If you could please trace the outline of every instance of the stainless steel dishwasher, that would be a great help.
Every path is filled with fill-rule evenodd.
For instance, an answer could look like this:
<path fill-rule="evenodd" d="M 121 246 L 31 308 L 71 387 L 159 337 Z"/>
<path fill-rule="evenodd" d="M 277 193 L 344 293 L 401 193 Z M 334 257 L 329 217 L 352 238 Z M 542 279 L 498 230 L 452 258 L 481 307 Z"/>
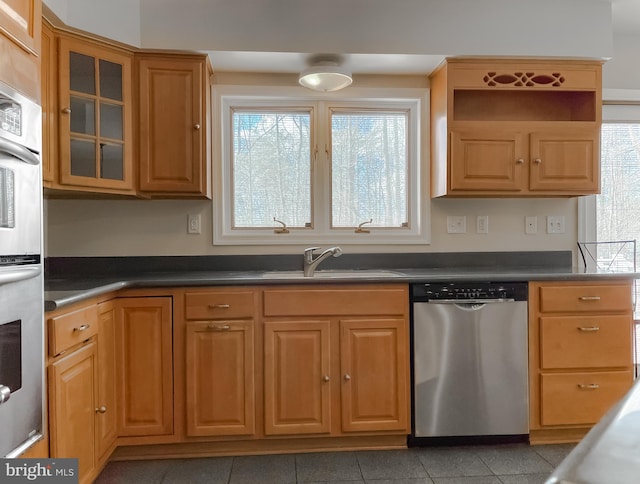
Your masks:
<path fill-rule="evenodd" d="M 527 283 L 462 283 L 412 283 L 413 421 L 409 445 L 419 445 L 445 439 L 458 442 L 519 441 L 528 439 L 528 362 Z"/>

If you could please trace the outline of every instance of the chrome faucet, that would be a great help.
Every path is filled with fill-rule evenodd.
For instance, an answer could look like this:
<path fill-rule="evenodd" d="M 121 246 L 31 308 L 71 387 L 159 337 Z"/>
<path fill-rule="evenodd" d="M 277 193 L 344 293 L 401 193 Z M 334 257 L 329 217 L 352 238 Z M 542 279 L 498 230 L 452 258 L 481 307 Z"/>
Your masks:
<path fill-rule="evenodd" d="M 342 250 L 339 246 L 329 248 L 322 252 L 319 256 L 314 259 L 314 251 L 320 249 L 320 247 L 313 247 L 305 249 L 304 254 L 304 268 L 303 272 L 305 277 L 312 277 L 316 269 L 321 262 L 325 259 L 331 256 L 338 257 L 342 254 Z"/>

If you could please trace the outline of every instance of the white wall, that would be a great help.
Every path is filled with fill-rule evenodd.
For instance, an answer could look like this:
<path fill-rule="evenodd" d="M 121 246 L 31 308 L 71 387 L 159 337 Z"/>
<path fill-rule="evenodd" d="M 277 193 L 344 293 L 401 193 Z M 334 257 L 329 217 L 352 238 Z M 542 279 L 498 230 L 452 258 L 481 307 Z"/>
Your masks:
<path fill-rule="evenodd" d="M 232 247 L 212 245 L 212 204 L 206 201 L 90 200 L 47 200 L 47 217 L 48 233 L 47 256 L 196 255 L 278 253 L 302 253 L 303 246 Z M 560 250 L 574 250 L 576 238 L 576 199 L 506 199 L 502 200 L 480 199 L 447 199 L 432 201 L 432 243 L 428 245 L 394 246 L 341 246 L 347 252 L 439 252 L 484 251 Z M 467 234 L 446 234 L 446 215 L 463 215 L 467 217 Z M 561 235 L 547 235 L 545 227 L 546 215 L 560 215 L 565 217 L 566 233 Z M 202 235 L 187 234 L 187 214 L 201 214 Z M 489 215 L 489 234 L 475 234 L 477 215 Z M 538 235 L 526 235 L 524 216 L 538 216 Z"/>

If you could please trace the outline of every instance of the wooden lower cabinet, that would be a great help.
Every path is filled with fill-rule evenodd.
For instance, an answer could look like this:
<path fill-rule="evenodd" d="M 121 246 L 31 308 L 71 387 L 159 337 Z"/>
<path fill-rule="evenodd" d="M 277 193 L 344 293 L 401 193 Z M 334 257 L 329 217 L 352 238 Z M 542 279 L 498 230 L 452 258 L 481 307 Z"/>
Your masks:
<path fill-rule="evenodd" d="M 531 443 L 544 443 L 578 441 L 619 400 L 626 394 L 633 384 L 632 330 L 632 280 L 611 280 L 607 281 L 563 281 L 533 282 L 529 284 L 530 438 Z"/>
<path fill-rule="evenodd" d="M 264 291 L 264 383 L 265 435 L 322 435 L 341 436 L 372 433 L 409 433 L 409 373 L 407 291 L 399 286 L 365 286 L 319 287 L 268 289 Z"/>
<path fill-rule="evenodd" d="M 97 470 L 98 460 L 95 447 L 96 437 L 96 425 L 97 377 L 98 379 L 96 341 L 91 341 L 80 348 L 54 362 L 48 367 L 50 436 L 50 453 L 52 458 L 78 458 L 79 468 L 79 483 L 92 482 Z"/>
<path fill-rule="evenodd" d="M 406 343 L 408 339 L 406 319 L 368 319 L 352 320 L 340 320 L 341 337 L 340 341 L 342 432 L 378 431 L 402 431 L 407 429 L 409 421 L 407 395 L 409 378 L 407 364 L 409 357 Z"/>
<path fill-rule="evenodd" d="M 298 434 L 328 434 L 331 429 L 331 372 L 330 321 L 326 320 L 317 321 L 287 321 L 283 322 L 269 321 L 264 324 L 264 355 L 265 401 L 264 406 L 266 435 Z"/>
<path fill-rule="evenodd" d="M 149 436 L 168 435 L 173 433 L 172 321 L 172 297 L 128 297 L 115 299 L 116 315 L 117 385 L 118 411 L 118 435 L 122 437 L 129 436 Z"/>
<path fill-rule="evenodd" d="M 97 382 L 98 396 L 96 403 L 96 447 L 98 457 L 102 460 L 107 458 L 113 449 L 117 436 L 117 390 L 116 377 L 117 373 L 116 364 L 116 339 L 115 306 L 111 300 L 98 305 L 98 340 L 97 344 L 98 368 L 99 369 Z"/>
<path fill-rule="evenodd" d="M 186 323 L 186 414 L 187 436 L 254 435 L 255 431 L 254 339 L 254 321 L 198 321 Z"/>

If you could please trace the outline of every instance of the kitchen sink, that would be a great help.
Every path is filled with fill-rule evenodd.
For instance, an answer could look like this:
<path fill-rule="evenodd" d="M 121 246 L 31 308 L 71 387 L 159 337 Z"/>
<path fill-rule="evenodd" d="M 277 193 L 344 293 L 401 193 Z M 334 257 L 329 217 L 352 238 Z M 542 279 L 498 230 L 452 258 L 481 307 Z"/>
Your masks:
<path fill-rule="evenodd" d="M 305 277 L 302 270 L 298 271 L 268 271 L 263 273 L 262 277 L 266 279 L 272 278 L 273 279 L 335 279 L 342 278 L 346 279 L 357 278 L 390 278 L 404 276 L 401 273 L 389 270 L 324 270 L 316 271 L 311 277 Z"/>

